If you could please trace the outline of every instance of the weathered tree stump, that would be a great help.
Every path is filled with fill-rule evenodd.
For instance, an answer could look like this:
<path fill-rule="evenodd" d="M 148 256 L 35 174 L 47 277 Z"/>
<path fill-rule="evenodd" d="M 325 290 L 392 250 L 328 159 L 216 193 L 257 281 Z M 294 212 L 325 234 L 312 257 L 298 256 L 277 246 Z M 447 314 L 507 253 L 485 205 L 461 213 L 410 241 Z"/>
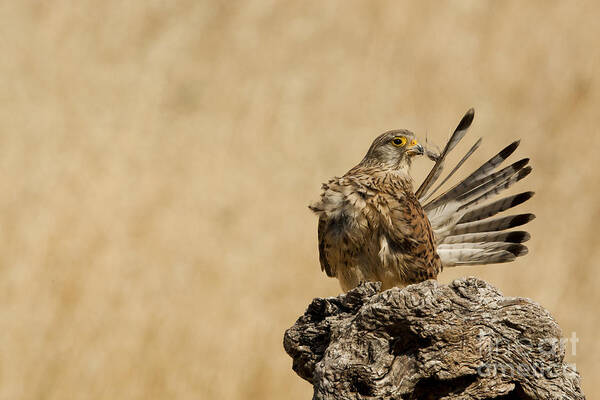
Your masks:
<path fill-rule="evenodd" d="M 284 349 L 293 359 L 293 371 L 314 385 L 314 399 L 372 399 L 381 398 L 404 399 L 584 399 L 577 372 L 564 362 L 565 348 L 560 328 L 546 310 L 529 299 L 504 297 L 499 291 L 482 280 L 468 278 L 454 281 L 449 285 L 441 285 L 434 281 L 428 281 L 406 287 L 379 292 L 380 283 L 368 283 L 335 298 L 315 298 L 303 316 L 284 334 Z"/>

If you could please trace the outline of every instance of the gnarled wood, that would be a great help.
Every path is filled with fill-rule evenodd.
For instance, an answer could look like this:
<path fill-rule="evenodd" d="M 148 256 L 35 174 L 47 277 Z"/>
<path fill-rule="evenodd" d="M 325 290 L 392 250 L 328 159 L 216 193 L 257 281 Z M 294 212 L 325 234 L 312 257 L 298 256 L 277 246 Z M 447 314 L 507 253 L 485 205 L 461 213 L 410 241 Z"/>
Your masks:
<path fill-rule="evenodd" d="M 529 299 L 504 297 L 499 291 L 482 280 L 468 278 L 454 281 L 449 285 L 441 285 L 434 281 L 427 281 L 404 288 L 394 288 L 380 293 L 380 283 L 366 283 L 347 293 L 334 298 L 315 298 L 303 316 L 284 334 L 284 348 L 293 359 L 293 371 L 314 385 L 314 399 L 368 399 L 383 398 L 408 399 L 584 399 L 577 372 L 563 362 L 565 351 L 560 328 L 546 310 Z"/>

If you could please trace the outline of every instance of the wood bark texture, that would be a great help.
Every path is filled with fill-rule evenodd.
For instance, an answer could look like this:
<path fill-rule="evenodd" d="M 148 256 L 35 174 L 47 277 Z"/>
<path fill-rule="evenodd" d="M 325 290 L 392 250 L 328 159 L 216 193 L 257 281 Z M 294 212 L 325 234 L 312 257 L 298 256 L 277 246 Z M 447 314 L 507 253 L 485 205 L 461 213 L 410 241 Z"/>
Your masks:
<path fill-rule="evenodd" d="M 394 288 L 380 293 L 380 283 L 366 283 L 338 297 L 314 299 L 306 311 L 284 335 L 284 348 L 293 360 L 293 370 L 315 387 L 313 399 L 584 399 L 577 372 L 569 365 L 564 363 L 565 347 L 560 328 L 547 311 L 535 302 L 524 298 L 504 297 L 497 289 L 477 278 L 465 278 L 444 286 L 432 280 L 402 288 Z"/>

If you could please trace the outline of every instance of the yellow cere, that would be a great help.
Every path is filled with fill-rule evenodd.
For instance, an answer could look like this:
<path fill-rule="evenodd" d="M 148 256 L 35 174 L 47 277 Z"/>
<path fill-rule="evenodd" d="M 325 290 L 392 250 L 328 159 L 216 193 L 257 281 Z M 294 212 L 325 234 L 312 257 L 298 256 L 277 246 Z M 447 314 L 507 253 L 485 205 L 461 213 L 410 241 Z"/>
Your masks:
<path fill-rule="evenodd" d="M 410 146 L 414 146 L 418 144 L 417 140 L 415 139 L 413 139 L 410 144 L 412 145 Z"/>

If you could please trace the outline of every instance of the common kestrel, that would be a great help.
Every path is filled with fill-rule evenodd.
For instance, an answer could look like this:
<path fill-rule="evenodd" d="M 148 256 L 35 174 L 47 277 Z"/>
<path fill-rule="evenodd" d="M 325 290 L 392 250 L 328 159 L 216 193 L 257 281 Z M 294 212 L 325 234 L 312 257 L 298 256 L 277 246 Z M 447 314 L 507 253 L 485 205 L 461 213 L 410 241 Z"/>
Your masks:
<path fill-rule="evenodd" d="M 323 184 L 321 199 L 308 207 L 319 216 L 318 231 L 319 252 L 321 267 L 330 277 L 337 277 L 344 292 L 364 281 L 382 281 L 384 289 L 415 283 L 436 277 L 443 267 L 510 262 L 527 253 L 527 247 L 522 244 L 531 237 L 526 231 L 505 231 L 531 221 L 535 216 L 529 213 L 495 218 L 489 218 L 532 198 L 533 192 L 526 192 L 487 202 L 531 172 L 527 157 L 501 169 L 496 168 L 518 148 L 519 141 L 513 142 L 452 188 L 431 199 L 441 186 L 462 166 L 465 161 L 480 145 L 481 139 L 477 141 L 439 185 L 431 189 L 440 177 L 446 156 L 460 142 L 473 120 L 474 112 L 471 108 L 462 119 L 440 155 L 434 154 L 419 144 L 414 134 L 407 130 L 394 130 L 386 132 L 375 139 L 361 162 L 341 177 L 336 177 Z M 410 171 L 412 157 L 425 154 L 435 161 L 434 167 L 415 193 Z"/>

